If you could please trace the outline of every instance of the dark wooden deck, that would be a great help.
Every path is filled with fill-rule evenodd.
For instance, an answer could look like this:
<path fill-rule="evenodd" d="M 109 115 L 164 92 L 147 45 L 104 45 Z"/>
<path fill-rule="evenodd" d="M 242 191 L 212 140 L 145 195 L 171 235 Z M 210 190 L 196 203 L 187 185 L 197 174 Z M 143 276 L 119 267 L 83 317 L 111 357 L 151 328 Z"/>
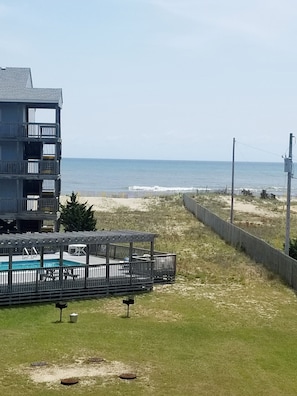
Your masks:
<path fill-rule="evenodd" d="M 152 263 L 145 269 L 140 267 L 140 263 L 134 263 L 130 265 L 120 263 L 116 264 L 105 264 L 86 266 L 61 267 L 43 268 L 24 270 L 0 271 L 0 306 L 19 304 L 51 301 L 58 300 L 80 299 L 94 297 L 102 297 L 110 295 L 118 295 L 131 294 L 151 291 L 154 283 L 153 278 Z M 72 271 L 74 276 L 65 275 L 65 270 Z"/>
<path fill-rule="evenodd" d="M 131 231 L 99 231 L 95 232 L 61 233 L 37 234 L 0 235 L 0 249 L 2 254 L 6 254 L 8 262 L 8 270 L 0 270 L 0 306 L 64 300 L 105 297 L 111 295 L 125 295 L 151 291 L 155 283 L 175 281 L 176 259 L 175 254 L 154 254 L 154 234 Z M 15 269 L 13 263 L 17 255 L 21 255 L 24 250 L 38 252 L 39 267 L 35 269 Z M 77 257 L 71 256 L 71 261 L 77 261 L 71 265 L 64 266 L 65 254 L 69 260 L 68 246 L 72 244 L 84 244 L 83 256 Z M 53 250 L 55 257 L 59 262 L 58 267 L 45 267 L 43 263 L 49 250 Z M 139 256 L 135 253 L 138 249 L 134 245 L 139 242 L 143 245 L 147 241 L 150 247 L 143 256 Z M 125 253 L 129 257 L 110 257 L 115 249 L 111 246 L 117 243 L 123 244 L 116 250 Z M 101 249 L 105 252 L 103 257 Z"/>

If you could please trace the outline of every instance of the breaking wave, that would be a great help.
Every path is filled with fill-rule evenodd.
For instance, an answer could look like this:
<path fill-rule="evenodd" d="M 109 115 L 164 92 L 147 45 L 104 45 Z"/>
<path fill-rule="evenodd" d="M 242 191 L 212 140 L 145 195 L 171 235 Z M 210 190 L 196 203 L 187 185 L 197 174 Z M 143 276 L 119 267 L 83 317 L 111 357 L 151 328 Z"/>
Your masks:
<path fill-rule="evenodd" d="M 153 186 L 130 186 L 129 189 L 129 191 L 136 191 L 155 192 L 188 192 L 197 191 L 198 189 L 194 187 L 181 187 L 175 186 L 177 187 Z"/>

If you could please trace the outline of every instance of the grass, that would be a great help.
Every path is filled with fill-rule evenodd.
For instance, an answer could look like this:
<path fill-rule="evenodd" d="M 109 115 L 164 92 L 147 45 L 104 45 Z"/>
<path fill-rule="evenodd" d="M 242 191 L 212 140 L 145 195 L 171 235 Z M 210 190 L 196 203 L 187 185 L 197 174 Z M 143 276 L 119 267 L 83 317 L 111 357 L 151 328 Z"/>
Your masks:
<path fill-rule="evenodd" d="M 69 308 L 64 310 L 62 323 L 57 323 L 59 312 L 53 304 L 48 304 L 0 309 L 0 322 L 1 352 L 0 357 L 0 393 L 10 395 L 67 395 L 182 395 L 295 395 L 297 391 L 297 349 L 296 336 L 297 322 L 295 293 L 262 267 L 256 265 L 242 253 L 234 250 L 199 222 L 183 208 L 180 195 L 147 200 L 150 209 L 146 212 L 131 212 L 123 207 L 112 213 L 98 212 L 98 229 L 134 229 L 157 232 L 156 250 L 178 253 L 178 275 L 176 283 L 172 285 L 157 286 L 152 293 L 136 296 L 135 303 L 130 310 L 131 318 L 125 318 L 126 310 L 121 298 L 115 298 L 69 302 Z M 137 374 L 137 379 L 132 381 L 119 380 L 117 374 L 91 377 L 81 377 L 81 382 L 73 387 L 61 386 L 58 380 L 50 383 L 34 382 L 31 376 L 35 370 L 53 370 L 60 366 L 62 379 L 64 366 L 72 365 L 84 368 L 86 359 L 95 356 L 104 357 L 106 365 L 118 361 Z M 31 362 L 46 361 L 50 367 L 32 369 Z M 78 323 L 67 323 L 70 312 L 78 312 Z"/>
<path fill-rule="evenodd" d="M 241 202 L 247 204 L 251 204 L 259 210 L 253 213 L 234 210 L 234 224 L 244 229 L 250 233 L 266 241 L 278 249 L 283 249 L 285 239 L 286 221 L 286 199 L 262 199 L 252 196 L 251 197 L 239 195 L 235 197 L 235 202 Z M 194 198 L 202 205 L 226 220 L 230 218 L 230 204 L 231 198 L 226 196 L 226 200 L 222 202 L 222 197 L 217 194 L 210 194 L 206 195 L 198 195 Z M 290 220 L 290 235 L 292 239 L 297 238 L 297 201 L 295 200 L 291 201 Z"/>

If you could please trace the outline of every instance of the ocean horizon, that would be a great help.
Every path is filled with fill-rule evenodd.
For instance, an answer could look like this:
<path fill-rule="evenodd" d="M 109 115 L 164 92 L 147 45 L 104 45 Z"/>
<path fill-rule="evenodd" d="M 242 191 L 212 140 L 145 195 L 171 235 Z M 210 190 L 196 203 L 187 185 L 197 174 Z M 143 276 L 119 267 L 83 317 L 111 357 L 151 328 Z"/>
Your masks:
<path fill-rule="evenodd" d="M 149 195 L 157 195 L 174 193 L 197 192 L 216 192 L 223 191 L 231 194 L 232 182 L 232 161 L 207 161 L 173 160 L 98 159 L 76 158 L 63 158 L 61 162 L 61 195 L 68 195 L 74 192 L 87 196 L 122 196 L 133 197 Z M 284 164 L 280 162 L 234 162 L 234 190 L 237 195 L 244 189 L 250 191 L 257 196 L 263 190 L 280 197 L 286 193 L 287 185 L 287 174 L 284 170 Z M 297 186 L 293 177 L 292 180 L 292 195 L 297 195 Z"/>

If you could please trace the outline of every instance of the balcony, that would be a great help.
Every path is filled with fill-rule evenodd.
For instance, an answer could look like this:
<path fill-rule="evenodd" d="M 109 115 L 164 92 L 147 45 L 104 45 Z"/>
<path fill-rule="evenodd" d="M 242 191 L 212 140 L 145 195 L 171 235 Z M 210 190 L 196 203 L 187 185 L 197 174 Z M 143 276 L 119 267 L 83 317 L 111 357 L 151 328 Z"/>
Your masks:
<path fill-rule="evenodd" d="M 34 138 L 40 138 L 38 139 L 45 138 L 59 138 L 59 129 L 57 124 L 53 124 L 47 123 L 49 124 L 41 123 L 27 123 L 23 124 L 23 137 Z"/>
<path fill-rule="evenodd" d="M 50 123 L 6 123 L 0 122 L 0 139 L 26 139 L 24 138 L 33 139 L 56 139 L 60 138 L 60 130 L 58 124 Z"/>
<path fill-rule="evenodd" d="M 60 174 L 60 165 L 59 161 L 55 160 L 30 160 L 26 161 L 0 161 L 0 175 L 2 176 L 4 175 L 12 177 L 15 176 L 40 175 L 45 176 L 47 175 L 52 176 L 56 176 Z"/>
<path fill-rule="evenodd" d="M 39 196 L 34 197 L 18 199 L 9 198 L 11 199 L 0 199 L 0 214 L 27 214 L 33 217 L 37 215 L 44 214 L 48 214 L 50 215 L 55 214 L 58 210 L 58 200 L 55 198 L 39 198 Z"/>

